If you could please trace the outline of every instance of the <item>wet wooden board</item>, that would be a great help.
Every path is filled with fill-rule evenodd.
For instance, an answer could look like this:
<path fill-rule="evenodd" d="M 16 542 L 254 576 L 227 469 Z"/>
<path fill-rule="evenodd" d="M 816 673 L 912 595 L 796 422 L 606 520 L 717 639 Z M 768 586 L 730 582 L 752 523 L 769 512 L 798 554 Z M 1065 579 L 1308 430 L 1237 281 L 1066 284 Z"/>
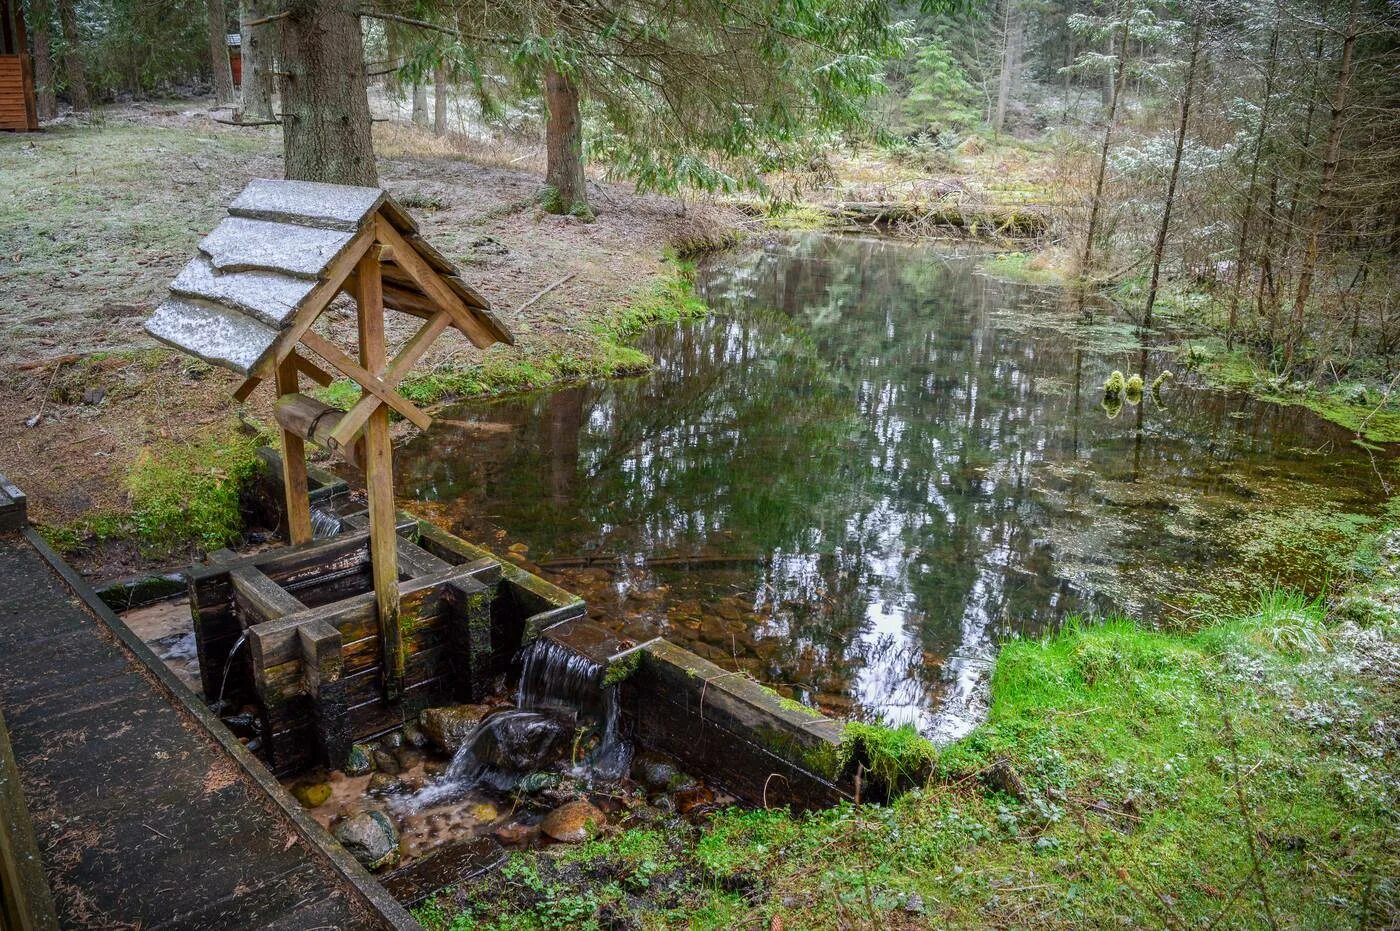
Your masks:
<path fill-rule="evenodd" d="M 0 704 L 4 707 L 21 784 L 61 925 L 74 928 L 215 929 L 331 927 L 353 929 L 417 927 L 411 918 L 289 801 L 245 753 L 207 729 L 213 721 L 184 699 L 156 661 L 109 613 L 83 600 L 27 534 L 0 534 Z"/>

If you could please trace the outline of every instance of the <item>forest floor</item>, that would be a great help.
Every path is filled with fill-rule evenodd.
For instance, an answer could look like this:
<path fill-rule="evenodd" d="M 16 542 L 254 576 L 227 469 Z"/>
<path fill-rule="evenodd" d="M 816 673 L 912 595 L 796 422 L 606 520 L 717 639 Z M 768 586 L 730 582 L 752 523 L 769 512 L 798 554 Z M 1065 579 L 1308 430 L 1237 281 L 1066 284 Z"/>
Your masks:
<path fill-rule="evenodd" d="M 238 428 L 239 418 L 269 424 L 270 396 L 262 391 L 243 409 L 229 399 L 237 377 L 159 346 L 141 326 L 230 200 L 251 178 L 282 176 L 279 132 L 217 124 L 197 101 L 110 108 L 93 122 L 57 123 L 38 135 L 0 135 L 0 305 L 6 309 L 0 350 L 0 469 L 29 494 L 32 519 L 84 570 L 109 577 L 184 555 L 225 535 L 237 524 L 236 500 L 228 494 L 250 462 L 255 437 Z M 515 333 L 518 345 L 479 352 L 453 330 L 439 340 L 408 389 L 418 399 L 519 388 L 563 378 L 642 369 L 649 360 L 623 343 L 626 332 L 659 317 L 693 311 L 678 255 L 726 240 L 732 215 L 703 205 L 681 212 L 673 199 L 633 194 L 625 185 L 592 185 L 597 222 L 548 215 L 536 205 L 541 173 L 531 150 L 442 140 L 408 125 L 380 123 L 374 131 L 382 184 L 418 217 L 426 237 L 458 264 Z M 390 315 L 390 346 L 417 326 L 417 320 Z M 209 499 L 191 510 L 191 498 L 165 486 L 193 482 Z M 353 309 L 343 305 L 331 310 L 332 326 L 353 331 Z"/>
<path fill-rule="evenodd" d="M 997 661 L 989 720 L 966 738 L 938 752 L 931 779 L 888 806 L 848 805 L 799 817 L 780 811 L 730 809 L 699 818 L 625 822 L 587 843 L 514 854 L 503 869 L 438 896 L 416 912 L 429 930 L 582 928 L 1051 928 L 1164 927 L 1281 928 L 1394 927 L 1400 919 L 1397 717 L 1400 707 L 1400 532 L 1357 539 L 1345 592 L 1328 603 L 1272 591 L 1244 617 L 1197 617 L 1179 630 L 1146 630 L 1127 620 L 1067 626 L 1056 635 L 1006 645 Z"/>

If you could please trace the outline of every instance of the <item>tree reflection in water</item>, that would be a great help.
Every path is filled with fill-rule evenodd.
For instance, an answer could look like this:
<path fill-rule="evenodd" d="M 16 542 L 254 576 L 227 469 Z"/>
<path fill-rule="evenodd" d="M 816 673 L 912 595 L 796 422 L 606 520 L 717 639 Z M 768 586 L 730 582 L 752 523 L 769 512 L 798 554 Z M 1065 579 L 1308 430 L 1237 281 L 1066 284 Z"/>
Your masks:
<path fill-rule="evenodd" d="M 1057 294 L 983 278 L 972 259 L 880 240 L 811 236 L 717 259 L 702 275 L 701 289 L 715 313 L 704 321 L 661 329 L 642 346 L 659 360 L 652 375 L 450 409 L 399 455 L 400 492 L 462 534 L 502 551 L 509 545 L 587 599 L 595 616 L 638 640 L 661 633 L 829 712 L 911 723 L 945 740 L 968 730 L 984 706 L 985 675 L 999 640 L 1041 633 L 1073 613 L 1179 620 L 1202 589 L 1218 604 L 1236 603 L 1273 581 L 1316 587 L 1326 573 L 1312 542 L 1273 538 L 1270 532 L 1335 513 L 1374 513 L 1391 460 L 1376 465 L 1341 432 L 1301 411 L 1172 384 L 1161 405 L 1150 396 L 1117 412 L 1101 407 L 1102 383 L 1114 368 L 1153 379 L 1171 361 L 1139 340 L 1111 307 L 1085 313 L 1061 306 Z"/>

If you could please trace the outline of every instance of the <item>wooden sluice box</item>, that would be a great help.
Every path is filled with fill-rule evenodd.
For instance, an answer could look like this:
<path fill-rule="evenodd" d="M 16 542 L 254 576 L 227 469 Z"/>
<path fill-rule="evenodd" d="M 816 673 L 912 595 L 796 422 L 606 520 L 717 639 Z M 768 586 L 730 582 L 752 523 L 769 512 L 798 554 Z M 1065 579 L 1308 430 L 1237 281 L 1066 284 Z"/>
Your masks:
<path fill-rule="evenodd" d="M 372 738 L 414 720 L 426 706 L 479 701 L 502 689 L 522 644 L 532 632 L 584 614 L 583 601 L 441 530 L 401 514 L 398 526 L 399 628 L 406 659 L 403 687 L 397 698 L 385 695 L 382 639 L 378 631 L 366 518 L 362 513 L 345 518 L 348 530 L 327 539 L 242 557 L 216 553 L 216 561 L 191 573 L 189 587 L 205 698 L 233 707 L 254 704 L 264 719 L 259 752 L 273 771 L 283 776 L 313 765 L 342 766 L 352 743 Z"/>

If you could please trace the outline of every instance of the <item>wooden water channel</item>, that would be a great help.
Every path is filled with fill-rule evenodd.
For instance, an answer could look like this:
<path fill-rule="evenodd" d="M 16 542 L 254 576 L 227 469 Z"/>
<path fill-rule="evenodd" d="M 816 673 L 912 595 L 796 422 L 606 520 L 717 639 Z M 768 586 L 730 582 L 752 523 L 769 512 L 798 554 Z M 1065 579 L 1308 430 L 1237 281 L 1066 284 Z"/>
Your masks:
<path fill-rule="evenodd" d="M 5 929 L 60 927 L 241 929 L 284 928 L 406 929 L 418 927 L 405 910 L 304 812 L 269 774 L 23 521 L 22 499 L 0 492 L 0 710 L 6 728 L 0 730 L 0 896 Z"/>

